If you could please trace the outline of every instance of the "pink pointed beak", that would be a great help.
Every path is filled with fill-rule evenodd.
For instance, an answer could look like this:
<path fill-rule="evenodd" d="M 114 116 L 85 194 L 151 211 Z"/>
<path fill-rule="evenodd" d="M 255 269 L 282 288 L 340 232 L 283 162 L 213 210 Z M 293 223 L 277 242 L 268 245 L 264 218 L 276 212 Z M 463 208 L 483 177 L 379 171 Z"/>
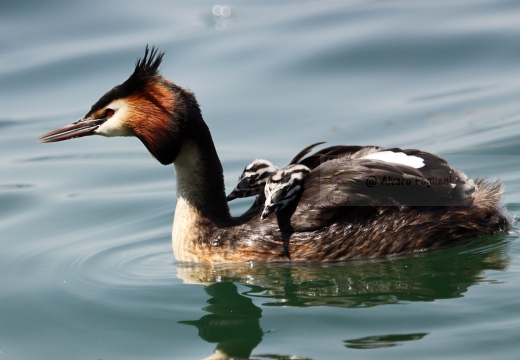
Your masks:
<path fill-rule="evenodd" d="M 100 125 L 104 123 L 107 119 L 105 116 L 104 118 L 94 119 L 87 119 L 89 120 L 81 119 L 76 121 L 72 123 L 49 132 L 37 138 L 37 141 L 44 143 L 56 142 L 80 137 L 92 135 L 98 129 Z"/>

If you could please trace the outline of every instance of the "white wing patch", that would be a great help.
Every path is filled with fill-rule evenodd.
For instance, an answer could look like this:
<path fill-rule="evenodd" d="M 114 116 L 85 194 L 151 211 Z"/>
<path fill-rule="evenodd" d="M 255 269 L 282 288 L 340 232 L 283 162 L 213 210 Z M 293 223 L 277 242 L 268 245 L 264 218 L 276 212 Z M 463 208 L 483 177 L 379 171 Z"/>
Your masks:
<path fill-rule="evenodd" d="M 424 166 L 424 159 L 417 156 L 408 155 L 404 153 L 400 152 L 384 151 L 376 152 L 365 156 L 359 159 L 371 159 L 378 160 L 390 163 L 400 164 L 412 167 L 418 169 Z"/>

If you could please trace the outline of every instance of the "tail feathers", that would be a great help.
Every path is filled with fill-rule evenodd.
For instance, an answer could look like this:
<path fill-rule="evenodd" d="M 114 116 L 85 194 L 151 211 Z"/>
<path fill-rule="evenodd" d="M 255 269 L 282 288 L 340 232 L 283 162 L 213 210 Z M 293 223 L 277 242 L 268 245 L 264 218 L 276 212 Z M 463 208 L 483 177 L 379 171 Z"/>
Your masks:
<path fill-rule="evenodd" d="M 473 205 L 478 213 L 479 212 L 485 222 L 487 222 L 489 227 L 494 229 L 498 232 L 510 231 L 512 229 L 514 221 L 514 217 L 508 212 L 502 200 L 504 189 L 499 180 L 492 181 L 484 179 L 478 179 L 475 181 L 476 189 L 473 195 Z"/>

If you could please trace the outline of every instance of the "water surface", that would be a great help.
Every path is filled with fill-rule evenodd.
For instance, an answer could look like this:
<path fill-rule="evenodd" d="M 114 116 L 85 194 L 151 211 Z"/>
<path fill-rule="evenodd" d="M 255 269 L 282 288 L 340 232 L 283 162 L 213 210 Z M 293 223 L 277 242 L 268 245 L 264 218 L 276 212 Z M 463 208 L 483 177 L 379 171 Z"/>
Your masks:
<path fill-rule="evenodd" d="M 365 144 L 422 149 L 439 154 L 472 177 L 499 178 L 504 183 L 507 208 L 514 213 L 520 210 L 520 100 L 520 5 L 513 1 L 296 1 L 174 2 L 95 1 L 79 4 L 55 0 L 43 3 L 4 1 L 0 6 L 0 241 L 0 359 L 199 359 L 215 354 L 266 359 L 420 358 L 515 359 L 520 351 L 518 332 L 520 328 L 520 250 L 518 234 L 484 237 L 466 245 L 409 257 L 319 265 L 287 264 L 207 267 L 180 265 L 172 259 L 170 236 L 175 200 L 174 168 L 160 166 L 136 139 L 91 137 L 55 144 L 37 144 L 36 136 L 81 117 L 102 94 L 127 78 L 147 43 L 167 52 L 161 69 L 165 76 L 195 92 L 223 162 L 227 187 L 231 188 L 245 165 L 254 158 L 267 158 L 282 166 L 310 142 L 325 141 L 329 144 Z M 232 213 L 239 214 L 249 207 L 249 200 L 231 202 Z"/>

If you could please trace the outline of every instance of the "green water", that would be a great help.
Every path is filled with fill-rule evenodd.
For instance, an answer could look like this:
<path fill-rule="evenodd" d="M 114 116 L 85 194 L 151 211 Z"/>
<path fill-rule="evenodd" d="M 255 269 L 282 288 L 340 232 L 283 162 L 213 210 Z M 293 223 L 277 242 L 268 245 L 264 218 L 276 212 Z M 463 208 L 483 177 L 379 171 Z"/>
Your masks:
<path fill-rule="evenodd" d="M 204 267 L 180 265 L 173 260 L 170 237 L 175 201 L 174 168 L 160 166 L 136 139 L 91 137 L 55 144 L 37 144 L 34 139 L 45 132 L 80 118 L 103 93 L 126 79 L 147 43 L 166 52 L 161 73 L 195 92 L 224 166 L 227 189 L 231 189 L 244 166 L 255 158 L 266 158 L 283 165 L 309 143 L 380 145 L 422 149 L 439 154 L 472 177 L 498 178 L 505 184 L 505 203 L 512 213 L 520 210 L 520 5 L 514 1 L 298 1 L 166 2 L 99 1 L 74 3 L 53 0 L 44 3 L 3 1 L 0 7 L 0 277 L 0 359 L 201 359 L 218 353 L 237 358 L 276 359 L 440 359 L 517 359 L 520 352 L 520 247 L 517 233 L 488 237 L 458 247 L 401 258 L 316 265 L 293 264 Z M 250 199 L 231 202 L 232 213 L 239 214 L 248 209 Z"/>

